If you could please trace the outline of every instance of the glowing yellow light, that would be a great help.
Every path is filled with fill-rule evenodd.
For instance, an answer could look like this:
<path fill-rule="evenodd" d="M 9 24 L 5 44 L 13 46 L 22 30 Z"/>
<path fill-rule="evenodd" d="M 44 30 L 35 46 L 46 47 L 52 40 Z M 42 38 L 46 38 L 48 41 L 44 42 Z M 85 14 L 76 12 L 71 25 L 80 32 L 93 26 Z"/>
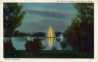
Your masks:
<path fill-rule="evenodd" d="M 50 26 L 48 30 L 48 34 L 47 35 L 48 39 L 48 43 L 50 48 L 53 47 L 53 46 L 55 42 L 55 33 L 52 27 Z"/>

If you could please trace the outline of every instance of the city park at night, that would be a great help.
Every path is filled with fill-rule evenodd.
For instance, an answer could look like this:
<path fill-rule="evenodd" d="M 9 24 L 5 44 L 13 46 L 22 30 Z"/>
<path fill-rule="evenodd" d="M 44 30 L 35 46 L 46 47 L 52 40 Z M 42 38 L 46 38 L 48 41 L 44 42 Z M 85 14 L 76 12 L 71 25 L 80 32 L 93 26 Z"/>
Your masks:
<path fill-rule="evenodd" d="M 93 58 L 94 56 L 94 18 L 94 12 L 93 14 L 94 8 L 94 4 L 92 3 L 4 3 L 4 17 L 4 44 L 3 42 L 4 48 L 4 58 Z"/>

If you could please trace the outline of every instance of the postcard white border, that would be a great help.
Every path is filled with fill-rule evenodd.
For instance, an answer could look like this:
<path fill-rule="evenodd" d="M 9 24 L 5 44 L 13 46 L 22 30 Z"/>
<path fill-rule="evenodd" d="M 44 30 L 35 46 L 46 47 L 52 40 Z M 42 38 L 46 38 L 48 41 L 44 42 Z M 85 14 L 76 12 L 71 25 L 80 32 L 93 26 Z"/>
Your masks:
<path fill-rule="evenodd" d="M 16 61 L 25 62 L 98 62 L 98 37 L 97 39 L 98 35 L 97 36 L 98 32 L 98 7 L 97 9 L 98 3 L 97 5 L 95 1 L 94 7 L 95 5 L 94 9 L 96 9 L 93 11 L 97 13 L 94 13 L 94 27 L 95 25 L 94 30 L 95 30 L 94 33 L 94 44 L 95 42 L 94 48 L 95 46 L 94 50 L 95 54 L 94 55 L 94 59 L 88 59 L 90 58 L 85 59 L 87 58 L 84 59 L 80 58 L 76 59 L 72 58 L 61 58 L 63 59 L 57 58 L 48 58 L 50 59 L 46 58 L 21 58 L 17 59 L 19 58 L 13 59 L 14 58 L 7 59 L 3 58 L 3 3 L 6 2 L 20 2 L 24 3 L 25 1 L 25 3 L 29 2 L 27 3 L 31 2 L 29 3 L 33 2 L 34 3 L 39 2 L 43 3 L 44 1 L 44 3 L 48 2 L 51 3 L 49 2 L 54 3 L 87 3 L 92 2 L 95 0 L 91 0 L 87 1 L 89 0 L 85 0 L 79 1 L 81 0 L 77 1 L 79 0 L 74 0 L 68 1 L 70 0 L 63 1 L 63 0 L 58 2 L 57 0 L 56 1 L 52 0 L 46 0 L 48 1 L 44 0 L 40 1 L 42 0 L 28 0 L 30 1 L 26 0 L 2 0 L 4 1 L 1 0 L 0 3 L 0 60 L 4 60 L 4 62 L 18 62 Z"/>

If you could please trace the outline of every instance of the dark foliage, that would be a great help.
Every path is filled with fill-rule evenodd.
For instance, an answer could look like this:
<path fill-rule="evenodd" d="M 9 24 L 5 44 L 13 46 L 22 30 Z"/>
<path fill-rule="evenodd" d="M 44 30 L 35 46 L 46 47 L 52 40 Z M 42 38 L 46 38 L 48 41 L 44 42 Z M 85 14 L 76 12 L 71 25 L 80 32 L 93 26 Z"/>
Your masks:
<path fill-rule="evenodd" d="M 7 37 L 11 36 L 14 31 L 14 29 L 20 25 L 21 24 L 21 20 L 24 14 L 24 12 L 21 12 L 21 9 L 22 7 L 16 3 L 4 3 L 4 9 L 3 7 L 4 11 L 4 36 L 9 36 Z"/>
<path fill-rule="evenodd" d="M 4 41 L 4 55 L 5 59 L 7 57 L 15 57 L 15 50 L 17 49 L 14 48 L 12 43 L 10 39 L 8 41 L 7 39 L 5 43 Z"/>
<path fill-rule="evenodd" d="M 93 57 L 94 53 L 94 4 L 92 3 L 77 3 L 79 4 L 75 4 L 76 9 L 78 10 L 79 14 L 73 21 L 72 25 L 69 27 L 67 31 L 66 30 L 64 36 L 68 38 L 67 39 L 69 43 L 74 49 L 82 54 L 92 55 L 91 56 Z"/>
<path fill-rule="evenodd" d="M 34 57 L 39 56 L 41 47 L 40 39 L 34 39 L 33 41 L 29 41 L 25 44 L 26 52 L 27 50 L 27 55 L 32 56 L 30 57 Z"/>

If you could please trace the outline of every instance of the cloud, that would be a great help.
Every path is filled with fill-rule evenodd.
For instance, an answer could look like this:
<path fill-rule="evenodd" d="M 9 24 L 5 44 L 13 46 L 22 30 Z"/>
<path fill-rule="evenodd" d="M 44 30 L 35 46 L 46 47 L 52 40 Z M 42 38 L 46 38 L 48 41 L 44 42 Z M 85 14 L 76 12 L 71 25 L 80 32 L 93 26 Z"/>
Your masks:
<path fill-rule="evenodd" d="M 49 26 L 52 26 L 56 32 L 57 31 L 63 32 L 68 25 L 69 24 L 71 24 L 72 17 L 73 18 L 76 14 L 77 13 L 76 10 L 72 5 L 73 4 L 57 4 L 53 3 L 55 4 L 23 4 L 24 8 L 22 9 L 27 12 L 26 13 L 22 21 L 22 24 L 17 28 L 15 29 L 18 30 L 21 32 L 31 33 L 36 32 L 47 32 Z"/>

